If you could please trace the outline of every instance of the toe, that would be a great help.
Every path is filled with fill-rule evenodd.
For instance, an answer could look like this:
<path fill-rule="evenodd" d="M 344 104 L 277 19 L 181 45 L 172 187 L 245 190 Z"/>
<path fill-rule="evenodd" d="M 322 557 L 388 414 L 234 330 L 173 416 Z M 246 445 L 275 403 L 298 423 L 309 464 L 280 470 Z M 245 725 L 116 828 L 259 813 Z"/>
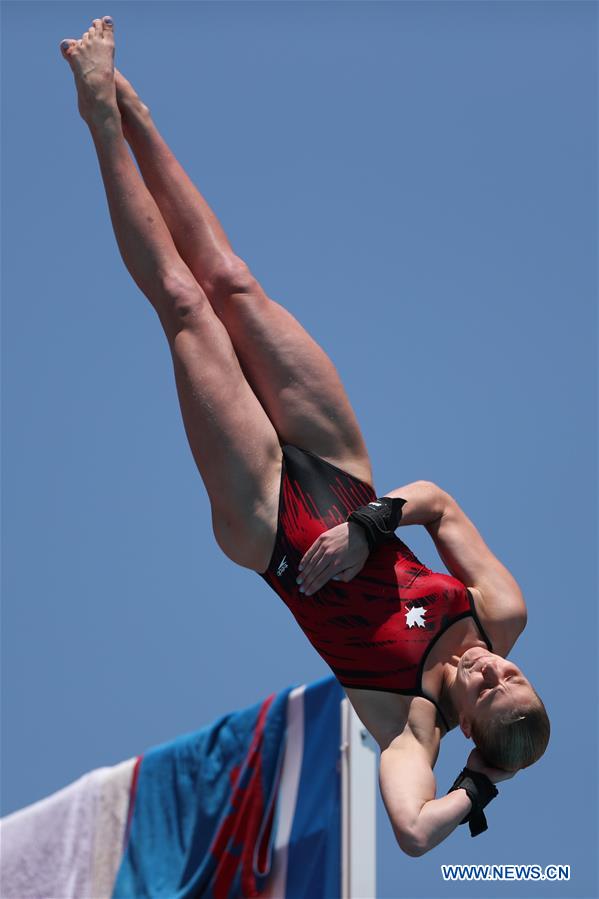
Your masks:
<path fill-rule="evenodd" d="M 69 54 L 69 50 L 77 43 L 75 39 L 65 39 L 61 41 L 60 46 L 61 53 L 68 58 Z"/>
<path fill-rule="evenodd" d="M 103 30 L 102 21 L 102 20 L 98 18 L 99 19 L 94 19 L 92 23 L 92 28 L 91 26 L 90 31 L 94 31 L 99 34 L 101 34 Z"/>
<path fill-rule="evenodd" d="M 105 16 L 102 21 L 103 21 L 104 26 L 105 30 L 112 30 L 114 26 L 113 19 L 109 16 Z"/>

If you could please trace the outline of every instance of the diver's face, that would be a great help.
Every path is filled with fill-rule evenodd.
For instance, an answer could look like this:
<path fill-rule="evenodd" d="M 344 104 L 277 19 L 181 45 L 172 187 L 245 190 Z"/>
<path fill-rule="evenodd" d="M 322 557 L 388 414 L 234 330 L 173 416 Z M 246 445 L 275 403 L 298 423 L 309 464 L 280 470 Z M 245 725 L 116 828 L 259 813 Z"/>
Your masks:
<path fill-rule="evenodd" d="M 462 655 L 457 666 L 455 683 L 458 693 L 458 699 L 461 715 L 469 718 L 487 714 L 491 716 L 521 704 L 525 705 L 531 702 L 535 696 L 532 686 L 515 664 L 480 647 L 473 647 Z"/>

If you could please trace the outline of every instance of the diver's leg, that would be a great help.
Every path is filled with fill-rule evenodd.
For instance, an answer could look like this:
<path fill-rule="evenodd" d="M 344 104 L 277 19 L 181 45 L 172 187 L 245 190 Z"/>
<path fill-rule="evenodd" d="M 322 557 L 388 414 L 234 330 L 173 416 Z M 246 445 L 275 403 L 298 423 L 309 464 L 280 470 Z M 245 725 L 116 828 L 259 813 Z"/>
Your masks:
<path fill-rule="evenodd" d="M 243 375 L 226 329 L 214 313 L 202 290 L 179 255 L 158 208 L 136 168 L 123 137 L 112 72 L 113 40 L 112 29 L 99 18 L 80 41 L 63 42 L 61 48 L 73 71 L 78 92 L 80 113 L 89 127 L 96 148 L 114 231 L 125 265 L 158 314 L 171 348 L 179 397 L 189 443 L 210 498 L 215 534 L 222 549 L 237 563 L 262 572 L 267 567 L 274 543 L 281 467 L 281 451 L 276 432 Z"/>
<path fill-rule="evenodd" d="M 216 217 L 180 165 L 157 130 L 148 109 L 122 74 L 116 73 L 117 98 L 123 118 L 124 133 L 135 155 L 143 176 L 159 207 L 179 251 L 227 329 L 245 374 L 284 443 L 288 442 L 314 452 L 370 483 L 372 475 L 368 454 L 357 420 L 335 367 L 327 355 L 288 311 L 267 296 L 244 262 L 234 253 Z"/>

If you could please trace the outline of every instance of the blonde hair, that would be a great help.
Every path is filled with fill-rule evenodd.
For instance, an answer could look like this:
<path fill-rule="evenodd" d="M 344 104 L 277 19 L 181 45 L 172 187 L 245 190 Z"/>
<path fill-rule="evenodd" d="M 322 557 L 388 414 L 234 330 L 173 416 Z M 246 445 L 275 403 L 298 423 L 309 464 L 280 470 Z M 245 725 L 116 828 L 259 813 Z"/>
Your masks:
<path fill-rule="evenodd" d="M 549 742 L 550 730 L 550 722 L 544 705 L 537 693 L 533 691 L 535 699 L 528 705 L 521 704 L 488 720 L 484 717 L 472 720 L 471 731 L 472 738 L 484 760 L 489 766 L 509 771 L 516 771 L 531 765 L 543 755 Z"/>

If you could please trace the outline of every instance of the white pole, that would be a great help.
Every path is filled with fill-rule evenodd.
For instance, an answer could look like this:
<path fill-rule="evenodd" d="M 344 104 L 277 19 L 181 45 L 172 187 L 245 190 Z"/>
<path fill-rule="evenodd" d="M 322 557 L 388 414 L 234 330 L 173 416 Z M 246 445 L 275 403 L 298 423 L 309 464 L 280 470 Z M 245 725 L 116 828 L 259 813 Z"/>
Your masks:
<path fill-rule="evenodd" d="M 341 825 L 342 865 L 341 877 L 342 883 L 342 899 L 376 899 L 376 788 L 377 748 L 375 742 L 356 714 L 348 699 L 341 701 L 341 779 L 342 795 L 341 799 L 342 819 Z"/>

